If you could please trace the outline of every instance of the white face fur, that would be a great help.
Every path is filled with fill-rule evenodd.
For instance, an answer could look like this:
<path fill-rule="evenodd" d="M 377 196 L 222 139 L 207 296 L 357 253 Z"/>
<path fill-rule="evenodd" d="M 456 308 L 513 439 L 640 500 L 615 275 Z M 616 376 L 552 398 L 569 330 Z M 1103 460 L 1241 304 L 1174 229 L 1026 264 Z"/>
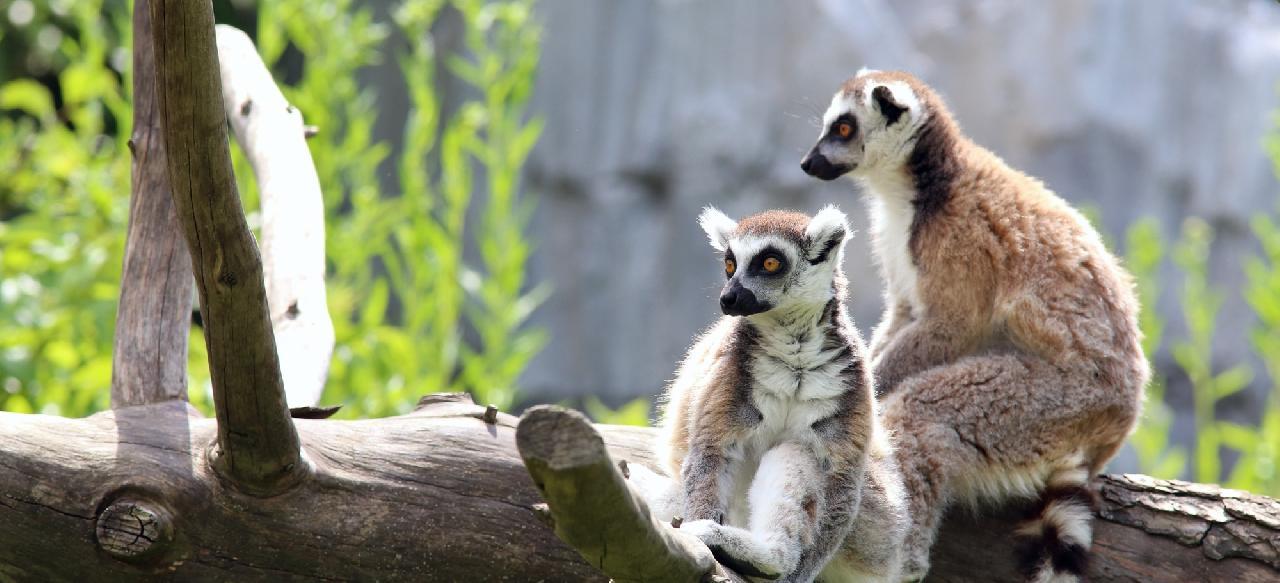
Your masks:
<path fill-rule="evenodd" d="M 848 173 L 856 177 L 874 174 L 877 170 L 900 167 L 910 153 L 916 131 L 927 118 L 927 113 L 920 99 L 907 83 L 880 75 L 875 71 L 862 69 L 852 82 L 836 93 L 823 116 L 819 139 L 801 164 L 806 173 L 824 180 L 831 180 Z"/>
<path fill-rule="evenodd" d="M 804 305 L 823 306 L 833 297 L 832 285 L 836 270 L 842 260 L 844 243 L 850 231 L 846 215 L 833 206 L 828 206 L 810 219 L 799 242 L 783 233 L 740 233 L 736 222 L 713 207 L 707 207 L 699 217 L 700 224 L 706 233 L 713 248 L 724 253 L 726 282 L 721 298 L 722 311 L 730 315 L 749 315 Z"/>

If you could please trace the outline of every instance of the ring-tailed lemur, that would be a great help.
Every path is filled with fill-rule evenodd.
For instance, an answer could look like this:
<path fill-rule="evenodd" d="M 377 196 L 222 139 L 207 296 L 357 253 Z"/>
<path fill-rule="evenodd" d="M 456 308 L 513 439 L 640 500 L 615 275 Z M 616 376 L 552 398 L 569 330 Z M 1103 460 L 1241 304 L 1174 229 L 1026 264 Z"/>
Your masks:
<path fill-rule="evenodd" d="M 710 207 L 699 218 L 714 248 L 722 252 L 726 282 L 719 302 L 725 315 L 694 343 L 668 391 L 659 453 L 674 477 L 682 483 L 683 532 L 695 534 L 726 564 L 744 574 L 793 581 L 811 581 L 821 573 L 824 581 L 865 580 L 896 581 L 901 563 L 900 549 L 906 526 L 906 504 L 887 436 L 880 426 L 860 336 L 847 317 L 844 304 L 846 283 L 840 267 L 848 228 L 845 214 L 830 206 L 812 218 L 788 211 L 769 211 L 736 222 Z"/>
<path fill-rule="evenodd" d="M 819 140 L 801 164 L 804 172 L 827 181 L 848 173 L 864 184 L 873 225 L 873 242 L 886 282 L 886 312 L 872 339 L 871 354 L 887 427 L 892 431 L 909 494 L 913 524 L 907 539 L 907 577 L 923 577 L 943 509 L 951 503 L 1038 497 L 1038 518 L 1020 531 L 1030 539 L 1023 559 L 1030 580 L 1072 581 L 1081 576 L 1090 543 L 1091 493 L 1085 485 L 1117 451 L 1136 423 L 1149 370 L 1141 348 L 1133 283 L 1086 220 L 1037 180 L 1007 166 L 1000 158 L 965 137 L 936 93 L 908 73 L 863 70 L 843 85 L 826 111 Z"/>

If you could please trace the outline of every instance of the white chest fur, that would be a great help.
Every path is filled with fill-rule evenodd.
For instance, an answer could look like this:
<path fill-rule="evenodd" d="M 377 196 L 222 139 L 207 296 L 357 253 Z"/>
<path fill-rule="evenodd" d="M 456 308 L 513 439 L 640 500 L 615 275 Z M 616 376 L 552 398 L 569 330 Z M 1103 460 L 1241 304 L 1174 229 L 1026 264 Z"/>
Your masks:
<path fill-rule="evenodd" d="M 806 331 L 794 331 L 779 327 L 760 327 L 759 332 L 759 346 L 754 350 L 748 367 L 752 378 L 751 400 L 763 418 L 734 449 L 733 475 L 728 518 L 730 524 L 745 526 L 748 514 L 747 489 L 754 479 L 761 458 L 767 451 L 784 442 L 798 442 L 812 445 L 819 456 L 827 455 L 812 428 L 813 424 L 834 414 L 839 406 L 839 398 L 848 388 L 839 373 L 848 363 L 847 357 L 839 358 L 842 348 L 824 349 L 826 330 L 812 326 Z"/>
<path fill-rule="evenodd" d="M 910 202 L 910 195 L 906 193 L 890 192 L 873 194 L 869 200 L 874 250 L 883 271 L 889 293 L 895 300 L 908 302 L 913 310 L 919 309 L 920 305 L 917 283 L 917 269 L 912 257 L 910 247 L 911 227 L 915 211 Z"/>

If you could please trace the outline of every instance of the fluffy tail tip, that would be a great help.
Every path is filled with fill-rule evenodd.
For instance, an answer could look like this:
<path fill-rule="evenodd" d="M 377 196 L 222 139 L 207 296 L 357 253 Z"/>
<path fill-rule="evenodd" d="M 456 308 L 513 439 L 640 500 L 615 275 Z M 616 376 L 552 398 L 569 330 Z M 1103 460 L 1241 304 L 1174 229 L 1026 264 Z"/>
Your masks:
<path fill-rule="evenodd" d="M 1019 546 L 1020 564 L 1028 581 L 1035 583 L 1075 583 L 1084 579 L 1091 540 L 1091 522 L 1097 503 L 1094 493 L 1086 487 L 1084 476 L 1077 479 L 1053 480 L 1042 494 L 1030 520 L 1017 530 L 1022 542 Z"/>

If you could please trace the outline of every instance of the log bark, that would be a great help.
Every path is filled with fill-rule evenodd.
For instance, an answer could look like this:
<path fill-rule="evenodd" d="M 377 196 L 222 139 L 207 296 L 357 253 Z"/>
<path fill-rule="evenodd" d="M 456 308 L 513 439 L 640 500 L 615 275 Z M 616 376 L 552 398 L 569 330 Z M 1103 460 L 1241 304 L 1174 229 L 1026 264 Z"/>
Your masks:
<path fill-rule="evenodd" d="M 334 328 L 328 312 L 325 283 L 325 215 L 320 183 L 306 140 L 306 132 L 301 113 L 287 102 L 246 33 L 232 27 L 218 24 L 216 34 L 222 85 L 223 105 L 237 141 L 246 153 L 257 179 L 262 220 L 261 241 L 267 299 L 287 400 L 290 407 L 316 406 L 324 388 L 334 344 Z"/>
<path fill-rule="evenodd" d="M 285 494 L 272 498 L 249 497 L 225 486 L 209 468 L 209 445 L 217 439 L 214 420 L 191 417 L 186 404 L 174 401 L 101 413 L 84 419 L 0 413 L 0 581 L 138 580 L 235 581 L 325 580 L 440 581 L 496 580 L 604 581 L 607 577 L 557 536 L 535 508 L 544 501 L 516 450 L 516 418 L 499 413 L 492 425 L 484 421 L 485 409 L 457 396 L 432 396 L 414 414 L 362 421 L 298 420 L 298 430 L 316 473 Z M 1276 581 L 1280 543 L 1280 505 L 1274 500 L 1213 487 L 1130 476 L 1109 476 L 1097 482 L 1104 495 L 1090 580 L 1095 582 Z M 935 554 L 931 581 L 1014 581 L 1009 536 L 1017 509 L 975 517 L 960 512 L 950 517 Z M 654 430 L 596 425 L 613 459 L 655 468 L 649 449 Z M 603 534 L 611 523 L 635 519 L 633 509 L 599 507 L 594 518 Z M 549 438 L 557 429 L 538 431 Z"/>
<path fill-rule="evenodd" d="M 167 163 L 156 94 L 156 80 L 148 0 L 136 0 L 134 13 L 133 86 L 134 100 L 133 129 L 129 142 L 133 159 L 129 220 L 113 351 L 111 400 L 113 408 L 187 398 L 187 356 L 192 288 L 191 262 L 175 212 L 167 171 Z"/>
<path fill-rule="evenodd" d="M 256 243 L 247 226 L 234 179 L 228 146 L 211 3 L 207 2 L 153 2 L 148 6 L 152 29 L 160 120 L 167 153 L 168 177 L 192 261 L 199 294 L 217 418 L 217 446 L 212 453 L 212 463 L 229 484 L 251 494 L 270 495 L 283 492 L 304 478 L 309 468 L 301 456 L 299 440 L 286 405 L 280 368 L 265 295 L 262 264 Z"/>

